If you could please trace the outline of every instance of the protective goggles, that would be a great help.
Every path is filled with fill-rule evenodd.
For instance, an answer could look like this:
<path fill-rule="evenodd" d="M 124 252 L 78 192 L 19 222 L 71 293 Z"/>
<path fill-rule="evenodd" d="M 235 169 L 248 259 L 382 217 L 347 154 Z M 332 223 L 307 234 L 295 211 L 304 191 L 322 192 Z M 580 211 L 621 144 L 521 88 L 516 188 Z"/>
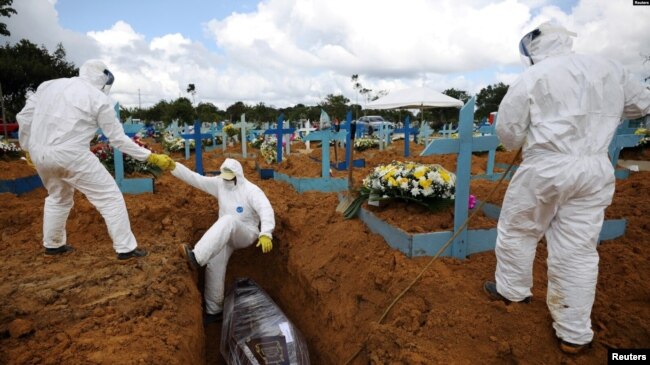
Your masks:
<path fill-rule="evenodd" d="M 108 95 L 109 92 L 115 79 L 114 76 L 109 70 L 106 69 L 105 68 L 103 72 L 105 76 L 106 74 L 107 80 L 102 88 L 102 91 L 106 94 Z"/>

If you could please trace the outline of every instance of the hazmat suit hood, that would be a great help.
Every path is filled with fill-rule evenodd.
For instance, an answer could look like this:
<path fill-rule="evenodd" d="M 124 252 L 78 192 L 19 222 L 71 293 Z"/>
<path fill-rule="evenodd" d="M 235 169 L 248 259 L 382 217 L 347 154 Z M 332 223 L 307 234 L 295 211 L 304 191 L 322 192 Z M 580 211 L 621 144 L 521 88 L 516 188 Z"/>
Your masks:
<path fill-rule="evenodd" d="M 224 162 L 222 164 L 220 168 L 221 169 L 228 169 L 232 171 L 235 175 L 237 181 L 242 181 L 242 182 L 246 180 L 244 176 L 243 169 L 239 161 L 230 158 L 226 158 Z"/>
<path fill-rule="evenodd" d="M 570 54 L 572 53 L 573 38 L 577 35 L 563 27 L 549 22 L 547 22 L 540 25 L 539 27 L 525 35 L 520 42 L 519 46 L 522 62 L 524 66 L 528 67 L 538 63 L 549 57 Z"/>
<path fill-rule="evenodd" d="M 114 79 L 113 75 L 103 61 L 96 59 L 92 59 L 85 62 L 80 68 L 80 73 L 79 77 L 87 81 L 107 95 L 113 83 Z"/>

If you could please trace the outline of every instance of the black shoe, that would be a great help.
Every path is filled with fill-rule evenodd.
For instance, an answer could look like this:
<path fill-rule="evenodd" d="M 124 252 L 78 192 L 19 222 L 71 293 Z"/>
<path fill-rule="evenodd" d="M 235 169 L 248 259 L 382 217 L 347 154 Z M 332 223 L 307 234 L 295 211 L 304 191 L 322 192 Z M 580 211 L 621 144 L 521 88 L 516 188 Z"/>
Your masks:
<path fill-rule="evenodd" d="M 486 281 L 483 286 L 484 291 L 492 301 L 499 300 L 503 302 L 507 305 L 513 302 L 499 294 L 496 287 L 496 283 L 488 281 Z M 525 298 L 521 301 L 514 303 L 523 303 L 527 304 L 531 302 L 532 298 L 530 296 Z"/>
<path fill-rule="evenodd" d="M 179 245 L 179 251 L 182 257 L 184 257 L 189 266 L 191 270 L 197 270 L 200 266 L 197 261 L 194 254 L 187 244 L 183 244 Z"/>
<path fill-rule="evenodd" d="M 214 314 L 204 313 L 203 316 L 203 322 L 204 326 L 206 326 L 213 323 L 222 321 L 223 317 L 223 312 L 221 312 Z"/>
<path fill-rule="evenodd" d="M 45 248 L 45 254 L 48 255 L 60 255 L 70 253 L 75 251 L 74 247 L 71 246 L 66 244 L 66 245 L 61 246 L 56 248 Z"/>
<path fill-rule="evenodd" d="M 127 260 L 133 258 L 145 257 L 148 254 L 146 250 L 136 248 L 136 249 L 133 250 L 129 252 L 123 253 L 118 253 L 117 255 L 117 259 L 122 260 Z"/>
<path fill-rule="evenodd" d="M 590 342 L 586 344 L 579 345 L 567 342 L 559 338 L 558 337 L 560 350 L 565 353 L 574 355 L 579 354 L 585 351 L 590 348 L 591 348 L 592 344 L 592 342 Z"/>

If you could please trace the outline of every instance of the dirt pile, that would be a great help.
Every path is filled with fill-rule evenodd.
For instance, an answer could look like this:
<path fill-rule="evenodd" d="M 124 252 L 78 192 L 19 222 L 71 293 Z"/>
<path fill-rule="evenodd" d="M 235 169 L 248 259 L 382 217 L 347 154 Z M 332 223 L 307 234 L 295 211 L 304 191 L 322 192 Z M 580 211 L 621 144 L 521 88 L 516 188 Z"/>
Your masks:
<path fill-rule="evenodd" d="M 608 347 L 627 348 L 650 347 L 650 302 L 648 229 L 650 176 L 648 172 L 633 173 L 627 180 L 617 182 L 617 193 L 606 217 L 629 219 L 625 237 L 603 243 L 599 248 L 601 258 L 598 290 L 592 317 L 596 333 L 595 345 L 585 356 L 567 357 L 558 350 L 545 302 L 546 284 L 545 244 L 540 242 L 534 268 L 533 303 L 507 306 L 487 301 L 481 290 L 482 281 L 493 278 L 495 263 L 493 252 L 480 253 L 463 260 L 444 258 L 434 263 L 380 324 L 376 322 L 386 307 L 429 262 L 428 258 L 410 259 L 390 247 L 359 220 L 345 220 L 336 212 L 337 194 L 310 192 L 298 195 L 289 184 L 259 178 L 253 158 L 243 163 L 246 176 L 264 190 L 276 211 L 274 250 L 265 256 L 254 246 L 235 252 L 229 264 L 227 285 L 237 276 L 249 276 L 265 288 L 307 338 L 312 364 L 342 364 L 360 347 L 362 351 L 352 364 L 511 363 L 563 363 L 588 364 L 605 362 Z M 2 193 L 0 264 L 3 268 L 0 294 L 0 363 L 19 364 L 55 363 L 202 364 L 206 348 L 210 365 L 223 363 L 218 356 L 218 327 L 210 326 L 205 337 L 201 323 L 200 285 L 177 255 L 175 245 L 186 242 L 194 244 L 217 217 L 216 200 L 166 174 L 155 182 L 156 193 L 126 197 L 132 227 L 139 244 L 152 253 L 144 260 L 121 263 L 116 260 L 102 218 L 82 195 L 77 195 L 68 223 L 68 239 L 78 251 L 60 258 L 43 257 L 41 243 L 43 188 L 19 197 Z M 377 214 L 408 231 L 449 230 L 454 225 L 451 212 L 433 216 L 409 207 L 391 206 Z M 357 186 L 376 164 L 405 159 L 401 142 L 384 151 L 368 150 L 354 155 L 365 160 L 367 166 L 353 171 Z M 312 177 L 320 175 L 320 165 L 305 154 L 292 154 L 280 171 L 293 176 Z M 422 146 L 413 146 L 411 161 L 440 164 L 455 171 L 455 156 L 418 156 Z M 220 150 L 204 155 L 205 171 L 216 171 L 225 157 Z M 494 183 L 475 179 L 470 192 L 482 200 Z M 484 174 L 487 155 L 473 157 L 472 174 Z M 497 162 L 510 162 L 513 153 L 497 153 Z M 483 217 L 474 227 L 493 226 L 497 223 Z M 176 154 L 175 158 L 192 168 L 195 163 Z M 502 186 L 493 201 L 499 204 L 505 190 Z M 334 171 L 336 177 L 347 177 L 346 171 Z M 320 157 L 318 149 L 310 156 Z"/>

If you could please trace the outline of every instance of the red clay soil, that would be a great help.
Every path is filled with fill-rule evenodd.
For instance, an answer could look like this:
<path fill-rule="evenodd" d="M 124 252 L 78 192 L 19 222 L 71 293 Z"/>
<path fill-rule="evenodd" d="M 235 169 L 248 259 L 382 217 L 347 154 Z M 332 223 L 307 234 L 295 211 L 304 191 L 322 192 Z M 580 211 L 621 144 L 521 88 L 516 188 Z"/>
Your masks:
<path fill-rule="evenodd" d="M 593 348 L 579 356 L 565 356 L 558 349 L 545 301 L 546 283 L 546 244 L 540 242 L 534 268 L 533 302 L 528 305 L 509 305 L 488 301 L 480 288 L 484 280 L 493 279 L 495 262 L 494 252 L 476 254 L 464 260 L 443 258 L 433 263 L 420 279 L 393 308 L 381 324 L 376 322 L 389 304 L 430 261 L 430 257 L 411 259 L 390 247 L 359 220 L 345 220 L 335 210 L 338 201 L 335 193 L 296 193 L 289 184 L 259 178 L 253 158 L 243 163 L 246 176 L 264 190 L 277 213 L 273 252 L 265 255 L 253 246 L 236 252 L 229 263 L 227 285 L 237 276 L 251 277 L 267 290 L 307 339 L 312 364 L 344 364 L 357 350 L 362 349 L 351 364 L 494 364 L 513 363 L 536 364 L 583 364 L 606 363 L 608 348 L 650 348 L 650 250 L 647 232 L 650 227 L 650 172 L 632 173 L 628 179 L 618 181 L 614 201 L 606 217 L 629 219 L 625 237 L 605 242 L 598 248 L 601 256 L 598 290 L 592 316 L 596 336 Z M 133 230 L 140 245 L 152 253 L 147 258 L 123 263 L 117 261 L 102 218 L 80 193 L 68 221 L 68 239 L 78 250 L 70 255 L 53 258 L 42 255 L 42 207 L 46 193 L 42 188 L 18 197 L 2 193 L 0 264 L 3 270 L 0 285 L 0 364 L 94 363 L 99 364 L 224 364 L 218 353 L 220 324 L 202 328 L 200 285 L 176 252 L 177 243 L 195 243 L 218 216 L 215 199 L 165 174 L 155 182 L 155 194 L 125 195 Z M 376 214 L 409 232 L 452 229 L 452 211 L 432 215 L 408 206 L 390 206 Z M 400 141 L 385 151 L 369 150 L 354 154 L 366 160 L 366 167 L 354 171 L 355 187 L 376 164 L 404 159 Z M 305 155 L 292 154 L 280 171 L 294 176 L 313 177 L 320 174 L 320 165 Z M 438 164 L 455 171 L 454 156 L 428 156 L 408 160 Z M 206 171 L 215 171 L 225 158 L 221 150 L 204 154 Z M 476 179 L 471 186 L 471 193 L 483 200 L 495 183 Z M 486 156 L 474 156 L 472 174 L 484 173 Z M 498 162 L 511 162 L 514 153 L 497 153 Z M 495 227 L 496 223 L 483 216 L 477 226 Z M 492 201 L 499 204 L 506 186 L 500 187 Z M 192 168 L 195 164 L 174 153 L 175 158 Z M 422 147 L 415 145 L 411 155 L 417 156 Z M 335 171 L 333 176 L 345 178 L 348 173 Z"/>

